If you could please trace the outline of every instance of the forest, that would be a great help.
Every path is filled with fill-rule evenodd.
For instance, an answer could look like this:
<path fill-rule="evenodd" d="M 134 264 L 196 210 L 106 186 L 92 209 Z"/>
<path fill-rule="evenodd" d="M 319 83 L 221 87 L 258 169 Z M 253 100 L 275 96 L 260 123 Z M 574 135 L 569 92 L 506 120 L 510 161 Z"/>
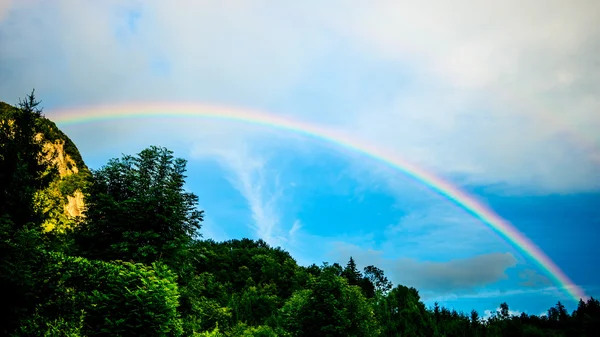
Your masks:
<path fill-rule="evenodd" d="M 101 169 L 87 171 L 81 158 L 77 159 L 84 174 L 78 176 L 66 189 L 82 188 L 85 196 L 85 213 L 72 219 L 72 224 L 44 230 L 42 224 L 54 215 L 45 207 L 41 207 L 38 192 L 48 187 L 58 173 L 45 155 L 38 133 L 47 138 L 66 137 L 43 114 L 33 92 L 15 107 L 4 107 L 0 121 L 0 296 L 0 335 L 5 336 L 596 336 L 600 329 L 600 303 L 597 299 L 580 300 L 577 308 L 569 313 L 560 301 L 543 315 L 510 315 L 508 304 L 501 302 L 499 311 L 485 320 L 475 311 L 465 313 L 438 306 L 426 307 L 415 288 L 392 284 L 378 266 L 368 266 L 360 271 L 350 256 L 346 265 L 325 263 L 302 266 L 287 252 L 279 247 L 272 247 L 262 240 L 243 239 L 218 242 L 202 236 L 201 227 L 204 215 L 196 195 L 186 191 L 186 162 L 164 147 L 150 146 L 139 153 L 109 160 Z M 67 138 L 66 145 L 76 152 L 76 146 Z"/>

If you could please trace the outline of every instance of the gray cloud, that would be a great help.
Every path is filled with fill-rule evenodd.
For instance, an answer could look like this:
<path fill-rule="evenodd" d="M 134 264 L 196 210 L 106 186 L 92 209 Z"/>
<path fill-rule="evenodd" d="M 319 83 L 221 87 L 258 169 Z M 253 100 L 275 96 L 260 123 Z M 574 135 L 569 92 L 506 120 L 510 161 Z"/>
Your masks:
<path fill-rule="evenodd" d="M 525 269 L 519 273 L 519 277 L 523 280 L 519 284 L 523 286 L 533 288 L 542 287 L 546 287 L 552 284 L 550 280 L 546 276 L 539 274 L 536 270 L 530 269 Z"/>
<path fill-rule="evenodd" d="M 454 259 L 442 262 L 434 261 L 423 261 L 408 258 L 390 259 L 383 257 L 383 252 L 375 250 L 364 250 L 357 246 L 339 242 L 334 245 L 331 258 L 344 264 L 351 255 L 360 267 L 369 264 L 373 264 L 380 267 L 388 273 L 388 278 L 396 284 L 401 284 L 414 287 L 425 292 L 448 293 L 472 290 L 486 286 L 508 278 L 506 274 L 507 269 L 515 267 L 518 261 L 511 253 L 494 253 L 478 255 L 466 258 Z"/>
<path fill-rule="evenodd" d="M 511 253 L 492 253 L 490 254 L 480 255 L 469 258 L 451 260 L 447 262 L 421 262 L 409 259 L 401 259 L 392 264 L 392 271 L 399 279 L 420 289 L 444 292 L 477 288 L 491 284 L 504 279 L 508 278 L 505 273 L 507 269 L 516 266 L 517 260 Z"/>

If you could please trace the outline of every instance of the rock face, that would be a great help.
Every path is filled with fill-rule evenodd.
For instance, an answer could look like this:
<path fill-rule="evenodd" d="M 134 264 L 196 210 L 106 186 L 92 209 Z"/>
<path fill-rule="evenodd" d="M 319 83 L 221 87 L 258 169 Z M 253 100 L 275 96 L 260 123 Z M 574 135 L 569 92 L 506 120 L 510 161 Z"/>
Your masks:
<path fill-rule="evenodd" d="M 84 196 L 81 191 L 77 190 L 73 196 L 67 196 L 68 202 L 65 206 L 65 210 L 69 216 L 74 217 L 78 217 L 83 215 L 84 203 Z"/>
<path fill-rule="evenodd" d="M 66 177 L 79 174 L 79 169 L 74 161 L 69 154 L 65 152 L 65 140 L 58 139 L 53 142 L 48 141 L 44 142 L 44 147 L 45 157 L 53 166 L 57 168 L 60 178 L 60 182 L 65 183 Z M 84 197 L 81 190 L 82 186 L 75 190 L 72 195 L 66 195 L 66 202 L 64 205 L 64 212 L 70 217 L 77 217 L 82 215 L 84 204 Z M 38 138 L 43 139 L 43 134 L 38 134 Z M 87 170 L 87 166 L 83 169 Z"/>
<path fill-rule="evenodd" d="M 50 218 L 43 225 L 46 231 L 57 230 L 62 230 L 75 224 L 78 217 L 82 217 L 85 206 L 84 201 L 84 192 L 90 176 L 90 171 L 84 163 L 79 152 L 73 142 L 51 121 L 45 118 L 39 118 L 38 123 L 39 129 L 43 131 L 36 135 L 36 140 L 43 143 L 43 158 L 58 170 L 58 174 L 56 178 L 46 189 L 39 191 L 36 196 L 36 205 L 50 214 Z M 10 123 L 10 110 L 15 108 L 0 101 L 0 121 Z"/>

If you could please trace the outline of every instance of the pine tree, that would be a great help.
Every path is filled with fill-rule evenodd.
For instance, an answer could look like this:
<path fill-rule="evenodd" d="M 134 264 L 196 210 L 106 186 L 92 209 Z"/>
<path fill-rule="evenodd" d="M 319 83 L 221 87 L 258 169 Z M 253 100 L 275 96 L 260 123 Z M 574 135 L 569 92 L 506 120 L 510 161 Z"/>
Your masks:
<path fill-rule="evenodd" d="M 352 285 L 359 285 L 361 278 L 362 280 L 362 275 L 358 269 L 354 260 L 351 256 L 347 264 L 342 273 L 342 277 L 343 276 L 347 279 L 349 284 Z"/>

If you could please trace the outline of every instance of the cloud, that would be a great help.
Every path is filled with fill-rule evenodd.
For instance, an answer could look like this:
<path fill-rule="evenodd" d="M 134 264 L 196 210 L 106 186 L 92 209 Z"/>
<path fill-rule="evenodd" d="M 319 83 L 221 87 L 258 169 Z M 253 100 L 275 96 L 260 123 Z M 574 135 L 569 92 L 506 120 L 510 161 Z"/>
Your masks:
<path fill-rule="evenodd" d="M 487 252 L 491 249 L 513 249 L 510 245 L 502 240 L 484 223 L 444 200 L 434 199 L 427 205 L 421 205 L 404 216 L 395 224 L 388 226 L 385 231 L 386 238 L 381 247 L 386 251 L 392 251 L 401 256 L 423 259 L 435 259 L 440 257 L 440 252 L 445 252 L 444 256 L 447 258 L 466 257 Z"/>
<path fill-rule="evenodd" d="M 505 270 L 515 267 L 517 263 L 516 257 L 509 253 L 493 253 L 478 255 L 466 258 L 448 260 L 443 262 L 433 261 L 424 261 L 408 258 L 387 259 L 382 257 L 382 251 L 370 249 L 366 250 L 354 245 L 337 242 L 333 244 L 333 250 L 330 254 L 337 261 L 346 261 L 350 255 L 355 259 L 356 263 L 362 267 L 368 264 L 379 266 L 389 274 L 388 278 L 396 284 L 401 284 L 414 287 L 425 292 L 446 293 L 476 289 L 508 278 Z"/>
<path fill-rule="evenodd" d="M 525 269 L 519 273 L 519 276 L 523 281 L 519 284 L 526 287 L 532 287 L 547 286 L 551 284 L 551 281 L 545 276 L 540 274 L 536 271 L 532 269 Z"/>
<path fill-rule="evenodd" d="M 398 89 L 394 98 L 370 107 L 358 114 L 353 125 L 357 133 L 394 149 L 412 161 L 446 174 L 468 175 L 468 183 L 508 183 L 544 193 L 599 189 L 600 183 L 597 169 L 600 140 L 596 131 L 600 123 L 596 116 L 600 103 L 594 93 L 600 88 L 600 66 L 594 57 L 600 48 L 600 29 L 592 24 L 599 19 L 599 4 L 592 1 L 561 2 L 533 1 L 524 6 L 516 1 L 490 2 L 434 1 L 418 3 L 403 1 L 380 1 L 367 5 L 356 4 L 331 21 L 342 32 L 365 53 L 377 54 L 382 61 L 415 69 L 418 74 L 412 86 Z M 344 6 L 340 1 L 334 6 Z"/>
<path fill-rule="evenodd" d="M 50 2 L 27 1 L 3 2 L 0 8 L 5 17 L 0 23 L 0 69 L 2 100 L 13 100 L 35 87 L 41 99 L 56 106 L 156 100 L 180 101 L 185 100 L 220 102 L 231 105 L 263 108 L 313 121 L 332 123 L 360 138 L 389 149 L 408 160 L 464 184 L 494 184 L 519 187 L 537 193 L 567 193 L 600 189 L 599 118 L 600 66 L 595 56 L 600 49 L 599 6 L 598 1 L 530 1 L 525 5 L 515 0 L 473 3 L 465 0 L 416 2 L 383 0 L 366 3 L 336 0 L 317 6 L 312 1 L 282 4 L 263 2 L 197 2 L 176 6 L 168 1 L 113 0 L 90 3 L 59 0 Z M 327 94 L 316 99 L 308 94 L 316 87 L 327 89 Z M 130 26 L 132 13 L 136 15 L 135 27 Z"/>
<path fill-rule="evenodd" d="M 475 288 L 491 284 L 503 279 L 507 279 L 506 270 L 516 265 L 516 260 L 510 253 L 490 253 L 492 254 L 481 255 L 470 258 L 453 260 L 446 262 L 419 262 L 409 259 L 400 259 L 394 263 L 392 271 L 395 274 L 407 284 L 411 284 L 420 289 L 438 291 L 442 292 L 469 289 Z"/>
<path fill-rule="evenodd" d="M 573 301 L 573 299 L 566 291 L 573 286 L 564 287 L 548 286 L 542 287 L 531 287 L 504 289 L 495 289 L 488 287 L 474 291 L 463 291 L 451 293 L 442 293 L 424 292 L 422 293 L 424 300 L 431 303 L 434 302 L 443 302 L 459 300 L 478 299 L 482 300 L 489 299 L 497 299 L 495 298 L 505 299 L 508 297 L 513 297 L 527 295 L 539 295 L 545 298 L 567 302 Z M 597 290 L 597 287 L 591 287 L 579 286 L 587 292 Z"/>
<path fill-rule="evenodd" d="M 528 2 L 526 6 L 515 0 L 501 2 L 485 1 L 474 3 L 463 0 L 448 1 L 432 0 L 420 2 L 381 0 L 369 5 L 355 3 L 347 8 L 347 15 L 339 15 L 332 19 L 325 14 L 325 20 L 331 22 L 341 31 L 357 39 L 360 44 L 375 49 L 381 56 L 394 59 L 402 58 L 423 64 L 434 65 L 431 71 L 462 87 L 480 87 L 520 74 L 532 83 L 539 79 L 526 76 L 537 71 L 541 71 L 540 67 L 560 61 L 575 62 L 569 56 L 581 51 L 576 48 L 589 41 L 589 37 L 596 35 L 600 30 L 590 26 L 598 16 L 596 9 L 600 7 L 595 1 L 587 0 L 570 2 L 537 0 Z M 536 82 L 537 86 L 547 86 L 556 83 L 569 83 L 576 76 L 562 66 L 549 73 L 548 77 L 556 76 L 552 83 Z M 515 69 L 522 62 L 532 62 L 529 57 L 545 54 L 546 58 L 541 61 L 537 68 L 527 69 Z M 340 0 L 330 6 L 344 6 Z"/>
<path fill-rule="evenodd" d="M 11 8 L 13 1 L 11 0 L 0 0 L 0 22 L 2 22 L 4 18 L 8 15 L 8 13 Z"/>
<path fill-rule="evenodd" d="M 500 307 L 499 307 L 494 310 L 485 310 L 482 319 L 486 320 L 492 317 L 492 315 L 499 315 L 497 314 L 501 311 Z M 517 316 L 521 315 L 522 312 L 518 310 L 512 310 L 509 308 L 508 312 L 510 316 Z"/>
<path fill-rule="evenodd" d="M 230 183 L 246 200 L 253 222 L 249 225 L 255 238 L 264 240 L 271 245 L 292 248 L 296 237 L 300 233 L 302 226 L 300 220 L 295 220 L 288 226 L 285 218 L 285 210 L 281 204 L 286 200 L 284 196 L 286 186 L 280 180 L 280 175 L 275 164 L 269 160 L 268 151 L 260 152 L 247 143 L 247 139 L 254 139 L 251 132 L 242 133 L 241 136 L 214 141 L 212 137 L 200 142 L 201 137 L 197 138 L 192 154 L 195 159 L 204 158 L 217 161 L 225 170 Z"/>
<path fill-rule="evenodd" d="M 560 290 L 556 287 L 548 287 L 544 288 L 529 288 L 507 289 L 494 289 L 482 290 L 475 292 L 462 292 L 459 294 L 454 293 L 444 294 L 430 294 L 427 299 L 429 301 L 435 301 L 442 302 L 461 299 L 480 299 L 501 298 L 529 294 L 542 294 L 550 292 L 556 293 Z"/>
<path fill-rule="evenodd" d="M 11 51 L 2 55 L 3 71 L 9 71 L 12 87 L 3 84 L 2 91 L 11 96 L 19 95 L 34 86 L 46 94 L 55 96 L 64 104 L 91 104 L 105 102 L 158 99 L 176 100 L 189 99 L 224 101 L 231 103 L 256 105 L 276 96 L 295 82 L 315 54 L 326 45 L 318 37 L 314 27 L 283 15 L 289 9 L 275 8 L 282 16 L 261 5 L 201 2 L 187 3 L 183 6 L 175 6 L 169 1 L 107 1 L 91 4 L 59 0 L 49 4 L 37 2 L 22 2 L 14 5 L 14 14 L 3 23 L 2 43 Z M 137 13 L 135 29 L 130 29 L 131 13 Z M 45 53 L 31 53 L 38 48 L 43 49 Z M 10 72 L 11 66 L 18 72 Z"/>
<path fill-rule="evenodd" d="M 209 155 L 211 159 L 216 160 L 230 173 L 229 178 L 230 183 L 236 188 L 247 201 L 253 220 L 252 228 L 256 236 L 271 244 L 280 240 L 277 234 L 280 216 L 276 208 L 276 203 L 281 191 L 277 175 L 269 175 L 266 171 L 266 158 L 251 154 L 250 150 L 243 142 L 236 147 L 229 146 L 213 147 L 197 146 L 193 154 L 196 158 Z"/>
<path fill-rule="evenodd" d="M 302 225 L 300 221 L 298 220 L 296 220 L 293 224 L 292 228 L 289 230 L 288 235 L 290 237 L 294 237 L 294 236 L 298 230 L 300 230 L 302 227 Z"/>

